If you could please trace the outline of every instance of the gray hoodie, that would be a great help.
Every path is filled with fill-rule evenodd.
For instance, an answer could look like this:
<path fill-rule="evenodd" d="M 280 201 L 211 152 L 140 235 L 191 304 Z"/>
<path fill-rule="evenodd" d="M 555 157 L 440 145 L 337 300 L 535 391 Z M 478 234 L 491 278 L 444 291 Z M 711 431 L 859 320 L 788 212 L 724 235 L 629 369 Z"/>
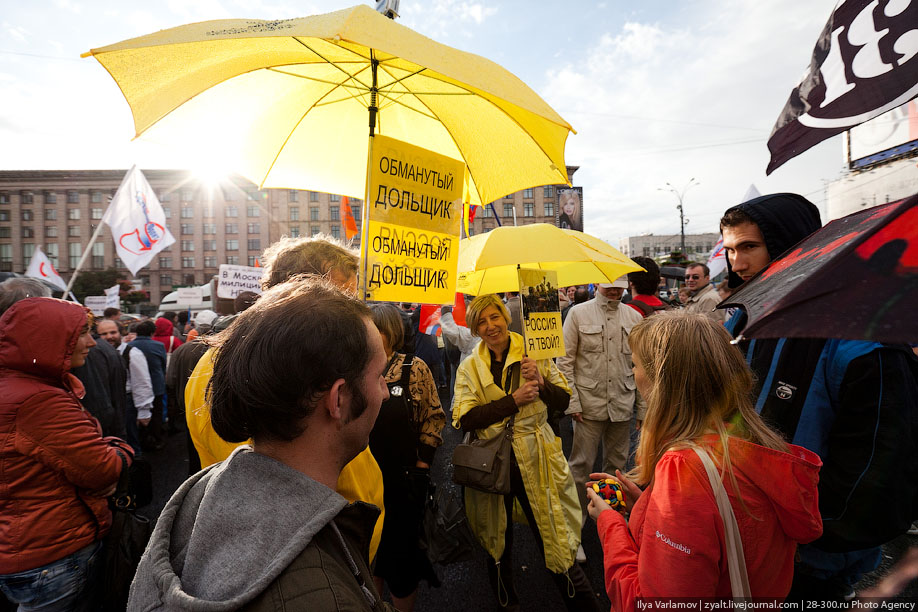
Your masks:
<path fill-rule="evenodd" d="M 261 594 L 297 557 L 321 530 L 344 509 L 348 502 L 336 492 L 288 466 L 242 446 L 225 461 L 214 465 L 188 479 L 171 497 L 160 516 L 132 583 L 128 607 L 130 611 L 169 610 L 220 611 L 239 609 Z M 353 572 L 357 569 L 351 556 L 360 552 L 348 549 L 336 526 L 332 524 Z M 370 609 L 376 604 L 374 593 L 362 587 Z"/>

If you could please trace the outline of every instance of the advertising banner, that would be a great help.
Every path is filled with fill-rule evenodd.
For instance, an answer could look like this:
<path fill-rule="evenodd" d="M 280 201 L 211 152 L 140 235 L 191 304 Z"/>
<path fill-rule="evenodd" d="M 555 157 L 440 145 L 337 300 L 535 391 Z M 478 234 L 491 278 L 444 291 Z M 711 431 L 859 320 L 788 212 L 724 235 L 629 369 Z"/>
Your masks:
<path fill-rule="evenodd" d="M 558 203 L 558 227 L 565 229 L 571 229 L 579 231 L 583 231 L 583 210 L 582 187 L 560 187 L 558 191 L 559 202 Z"/>
<path fill-rule="evenodd" d="M 455 291 L 459 236 L 462 213 L 462 193 L 464 170 L 462 162 L 383 136 L 376 136 L 374 140 L 367 219 L 367 231 L 361 243 L 362 259 L 365 263 L 367 300 L 435 304 L 452 303 Z"/>
<path fill-rule="evenodd" d="M 521 309 L 523 321 L 524 349 L 527 356 L 536 360 L 563 356 L 565 352 L 558 290 L 557 273 L 554 271 L 519 268 Z"/>

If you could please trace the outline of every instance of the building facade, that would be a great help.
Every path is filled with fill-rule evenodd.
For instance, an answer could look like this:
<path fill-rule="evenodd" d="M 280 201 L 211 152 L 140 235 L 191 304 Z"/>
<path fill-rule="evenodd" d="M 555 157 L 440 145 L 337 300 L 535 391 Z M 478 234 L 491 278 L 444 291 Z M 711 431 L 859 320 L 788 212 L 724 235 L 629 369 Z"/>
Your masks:
<path fill-rule="evenodd" d="M 628 237 L 620 240 L 618 249 L 628 257 L 643 256 L 654 258 L 668 257 L 672 252 L 681 250 L 681 234 L 656 235 L 651 233 L 645 235 Z M 705 262 L 712 249 L 720 238 L 719 233 L 705 233 L 701 234 L 685 234 L 686 257 L 690 261 Z"/>
<path fill-rule="evenodd" d="M 259 190 L 256 185 L 238 175 L 215 182 L 202 180 L 187 170 L 144 170 L 144 175 L 159 198 L 175 243 L 162 251 L 137 276 L 154 305 L 175 288 L 204 284 L 217 273 L 220 264 L 255 265 L 265 247 L 283 236 L 310 236 L 323 233 L 345 240 L 343 197 L 314 191 L 279 189 Z M 36 248 L 42 249 L 65 280 L 72 274 L 127 170 L 42 170 L 38 171 L 0 171 L 0 271 L 24 273 Z M 493 202 L 502 224 L 555 223 L 558 211 L 558 186 L 541 186 L 516 192 Z M 120 269 L 125 280 L 132 277 L 116 254 L 109 229 L 104 227 L 82 269 L 87 270 Z M 479 210 L 472 225 L 472 234 L 490 231 L 499 224 L 490 207 Z M 362 200 L 349 200 L 359 231 Z M 567 167 L 571 179 L 578 167 Z M 359 234 L 351 242 L 359 245 Z"/>

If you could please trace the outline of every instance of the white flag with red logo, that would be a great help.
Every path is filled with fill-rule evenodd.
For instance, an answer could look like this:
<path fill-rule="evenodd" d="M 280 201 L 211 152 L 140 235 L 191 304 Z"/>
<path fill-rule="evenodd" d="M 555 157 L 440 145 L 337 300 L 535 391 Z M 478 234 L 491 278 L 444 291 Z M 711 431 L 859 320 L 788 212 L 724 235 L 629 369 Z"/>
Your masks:
<path fill-rule="evenodd" d="M 174 238 L 167 228 L 164 212 L 157 197 L 140 170 L 135 165 L 126 175 L 101 220 L 110 226 L 117 254 L 133 275 L 149 263 L 157 253 L 175 242 Z"/>
<path fill-rule="evenodd" d="M 62 291 L 66 289 L 67 284 L 58 273 L 45 253 L 40 248 L 36 248 L 34 252 L 25 276 L 47 281 Z"/>

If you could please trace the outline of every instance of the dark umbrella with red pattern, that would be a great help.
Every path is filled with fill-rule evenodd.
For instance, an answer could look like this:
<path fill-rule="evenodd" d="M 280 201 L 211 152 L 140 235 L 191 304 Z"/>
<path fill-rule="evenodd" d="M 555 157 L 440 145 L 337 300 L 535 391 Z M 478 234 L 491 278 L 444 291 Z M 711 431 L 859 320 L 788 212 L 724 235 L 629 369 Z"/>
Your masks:
<path fill-rule="evenodd" d="M 749 338 L 811 337 L 853 339 L 895 343 L 918 343 L 918 194 L 904 200 L 864 210 L 831 222 L 802 241 L 737 290 L 718 307 L 743 306 L 748 316 L 748 323 L 741 333 Z"/>

